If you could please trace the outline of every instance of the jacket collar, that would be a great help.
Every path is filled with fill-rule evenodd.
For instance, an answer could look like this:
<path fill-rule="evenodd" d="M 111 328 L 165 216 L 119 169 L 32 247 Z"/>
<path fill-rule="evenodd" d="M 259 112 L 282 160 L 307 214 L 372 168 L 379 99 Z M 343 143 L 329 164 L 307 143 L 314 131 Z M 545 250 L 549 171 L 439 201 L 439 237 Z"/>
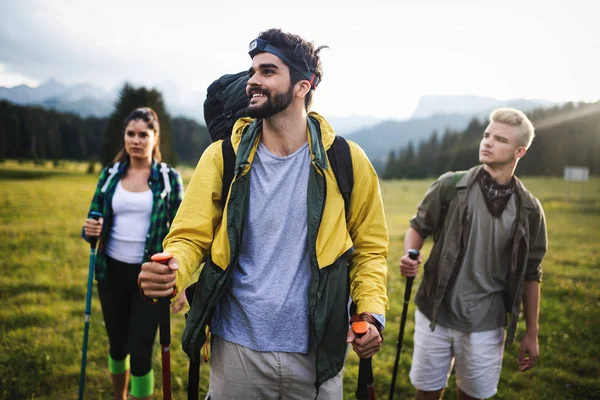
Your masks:
<path fill-rule="evenodd" d="M 312 157 L 313 162 L 326 170 L 328 165 L 326 152 L 331 146 L 335 138 L 335 132 L 331 126 L 324 117 L 315 112 L 309 112 L 307 122 L 307 137 Z M 242 158 L 251 162 L 250 151 L 256 142 L 260 137 L 261 129 L 247 129 L 255 120 L 251 118 L 241 118 L 236 121 L 232 131 L 231 142 L 236 154 L 241 147 L 245 153 Z M 238 165 L 236 162 L 236 171 Z"/>
<path fill-rule="evenodd" d="M 456 183 L 456 187 L 459 189 L 466 188 L 471 186 L 475 180 L 479 172 L 483 167 L 483 165 L 479 165 L 477 166 L 472 168 L 468 170 L 466 174 Z"/>

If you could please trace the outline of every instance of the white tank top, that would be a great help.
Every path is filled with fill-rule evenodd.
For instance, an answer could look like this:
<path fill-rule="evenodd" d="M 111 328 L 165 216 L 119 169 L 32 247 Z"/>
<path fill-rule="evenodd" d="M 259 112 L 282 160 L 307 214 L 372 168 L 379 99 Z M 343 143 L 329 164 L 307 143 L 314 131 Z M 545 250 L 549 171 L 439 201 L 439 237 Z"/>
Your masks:
<path fill-rule="evenodd" d="M 141 264 L 143 260 L 146 240 L 150 226 L 153 201 L 152 191 L 149 189 L 143 192 L 130 192 L 124 189 L 120 181 L 119 181 L 112 199 L 113 218 L 113 222 L 108 240 L 106 246 L 106 254 L 113 259 L 126 263 L 133 264 Z"/>

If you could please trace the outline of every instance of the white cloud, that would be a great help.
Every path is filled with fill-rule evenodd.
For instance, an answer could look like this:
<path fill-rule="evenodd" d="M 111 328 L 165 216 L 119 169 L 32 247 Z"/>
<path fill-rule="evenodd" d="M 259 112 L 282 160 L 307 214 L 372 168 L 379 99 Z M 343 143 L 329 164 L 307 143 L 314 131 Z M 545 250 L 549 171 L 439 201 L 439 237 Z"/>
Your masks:
<path fill-rule="evenodd" d="M 11 87 L 21 85 L 26 85 L 30 87 L 35 87 L 39 86 L 40 82 L 19 73 L 12 72 L 4 65 L 0 63 L 0 86 Z"/>
<path fill-rule="evenodd" d="M 367 114 L 399 118 L 409 116 L 421 95 L 444 94 L 473 94 L 500 98 L 523 97 L 556 100 L 597 100 L 600 96 L 600 80 L 595 78 L 600 66 L 600 31 L 588 2 L 575 0 L 565 4 L 554 1 L 507 1 L 503 2 L 469 1 L 453 4 L 440 1 L 371 1 L 330 1 L 304 7 L 297 3 L 259 4 L 237 1 L 214 3 L 191 1 L 158 2 L 114 0 L 99 2 L 51 1 L 4 2 L 0 15 L 0 62 L 6 66 L 0 73 L 0 85 L 43 81 L 52 77 L 66 83 L 88 82 L 111 89 L 127 80 L 135 84 L 154 85 L 169 81 L 177 84 L 179 99 L 196 98 L 191 92 L 201 92 L 221 74 L 248 68 L 247 44 L 260 31 L 270 27 L 280 27 L 332 48 L 323 52 L 324 79 L 315 96 L 315 109 L 329 115 Z"/>

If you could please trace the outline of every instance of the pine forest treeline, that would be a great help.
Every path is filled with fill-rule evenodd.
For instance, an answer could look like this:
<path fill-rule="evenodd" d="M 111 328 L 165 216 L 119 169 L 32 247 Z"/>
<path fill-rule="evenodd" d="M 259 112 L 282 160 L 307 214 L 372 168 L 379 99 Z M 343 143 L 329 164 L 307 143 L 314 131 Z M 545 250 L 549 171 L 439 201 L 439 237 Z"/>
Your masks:
<path fill-rule="evenodd" d="M 136 88 L 126 84 L 121 91 L 112 114 L 104 118 L 92 117 L 83 118 L 71 113 L 60 112 L 36 106 L 21 106 L 0 99 L 0 160 L 9 159 L 41 161 L 50 160 L 99 161 L 103 164 L 109 163 L 123 145 L 123 122 L 126 116 L 137 107 L 148 106 L 154 109 L 158 114 L 161 127 L 161 150 L 164 160 L 170 163 L 184 163 L 190 165 L 195 165 L 203 151 L 210 143 L 210 137 L 205 126 L 190 119 L 178 117 L 173 118 L 167 113 L 161 94 L 154 89 Z"/>
<path fill-rule="evenodd" d="M 535 110 L 527 114 L 535 126 L 536 136 L 526 155 L 518 164 L 517 175 L 562 176 L 565 166 L 579 166 L 588 167 L 591 175 L 600 175 L 600 102 L 589 104 L 581 103 L 576 106 L 572 103 L 567 103 L 561 107 Z M 459 132 L 448 130 L 442 135 L 435 132 L 427 139 L 416 145 L 411 142 L 407 147 L 390 152 L 383 173 L 383 179 L 416 179 L 436 177 L 447 171 L 464 170 L 478 164 L 478 147 L 484 131 L 488 124 L 487 120 L 473 119 L 465 130 Z"/>
<path fill-rule="evenodd" d="M 122 140 L 123 119 L 133 108 L 144 105 L 154 108 L 159 115 L 161 126 L 161 150 L 166 161 L 195 165 L 203 151 L 211 143 L 206 127 L 191 119 L 169 116 L 159 91 L 124 85 L 112 115 L 104 118 L 91 117 L 83 118 L 71 113 L 59 112 L 36 106 L 23 106 L 0 100 L 0 160 L 9 159 L 42 161 L 53 160 L 100 161 L 104 164 L 114 157 Z M 528 114 L 536 128 L 536 137 L 526 156 L 521 160 L 517 169 L 517 175 L 562 176 L 565 165 L 588 166 L 592 175 L 600 175 L 600 102 L 589 104 L 581 103 L 577 105 L 568 103 L 560 107 L 536 110 Z M 384 170 L 379 173 L 385 179 L 415 179 L 436 177 L 447 171 L 467 169 L 478 163 L 478 146 L 488 120 L 473 119 L 464 131 L 447 130 L 442 134 L 434 131 L 429 138 L 416 144 L 412 142 L 406 147 L 390 152 Z"/>

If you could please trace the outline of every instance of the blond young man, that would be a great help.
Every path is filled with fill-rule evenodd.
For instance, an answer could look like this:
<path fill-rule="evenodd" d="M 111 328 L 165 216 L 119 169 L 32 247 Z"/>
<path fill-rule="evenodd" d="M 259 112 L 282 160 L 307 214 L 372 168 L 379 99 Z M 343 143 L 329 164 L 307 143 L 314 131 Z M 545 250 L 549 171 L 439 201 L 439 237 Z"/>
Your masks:
<path fill-rule="evenodd" d="M 521 342 L 518 360 L 520 372 L 535 366 L 539 356 L 538 341 L 538 319 L 542 260 L 547 250 L 547 239 L 545 217 L 541 204 L 514 175 L 518 161 L 524 156 L 534 137 L 533 125 L 521 110 L 502 108 L 493 111 L 479 147 L 479 159 L 482 164 L 467 171 L 446 173 L 432 184 L 411 221 L 405 237 L 405 251 L 421 248 L 426 237 L 434 234 L 434 244 L 429 258 L 425 265 L 423 279 L 415 297 L 417 306 L 413 358 L 410 375 L 411 381 L 417 390 L 416 399 L 441 399 L 454 363 L 457 385 L 458 399 L 477 399 L 491 397 L 496 393 L 501 369 L 504 345 L 513 343 L 522 301 L 527 330 Z M 405 254 L 400 261 L 401 274 L 408 277 L 417 275 L 422 258 L 413 261 Z"/>

